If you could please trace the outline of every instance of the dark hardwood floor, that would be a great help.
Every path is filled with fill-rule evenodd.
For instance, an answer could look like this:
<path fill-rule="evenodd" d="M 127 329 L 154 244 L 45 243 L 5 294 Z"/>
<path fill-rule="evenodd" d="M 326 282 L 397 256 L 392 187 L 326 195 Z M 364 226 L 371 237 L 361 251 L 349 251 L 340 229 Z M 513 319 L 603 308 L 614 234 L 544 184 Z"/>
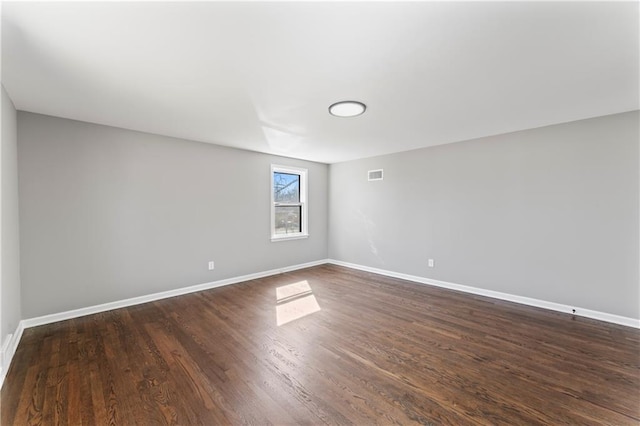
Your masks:
<path fill-rule="evenodd" d="M 1 393 L 2 425 L 53 424 L 361 424 L 599 424 L 622 425 L 640 423 L 640 330 L 412 283 L 330 265 L 317 267 L 25 330 Z"/>

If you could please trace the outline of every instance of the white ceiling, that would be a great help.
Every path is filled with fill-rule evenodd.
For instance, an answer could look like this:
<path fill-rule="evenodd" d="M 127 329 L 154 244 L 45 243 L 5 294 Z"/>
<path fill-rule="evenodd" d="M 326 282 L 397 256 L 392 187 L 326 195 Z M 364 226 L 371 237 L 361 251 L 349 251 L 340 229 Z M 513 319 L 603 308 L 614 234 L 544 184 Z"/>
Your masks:
<path fill-rule="evenodd" d="M 345 3 L 269 2 L 13 3 L 2 2 L 2 82 L 18 109 L 159 134 L 328 163 L 332 163 L 638 109 L 639 105 L 639 3 L 545 2 L 365 2 Z M 348 119 L 329 116 L 327 106 L 343 99 L 361 100 L 369 107 L 363 116 Z"/>

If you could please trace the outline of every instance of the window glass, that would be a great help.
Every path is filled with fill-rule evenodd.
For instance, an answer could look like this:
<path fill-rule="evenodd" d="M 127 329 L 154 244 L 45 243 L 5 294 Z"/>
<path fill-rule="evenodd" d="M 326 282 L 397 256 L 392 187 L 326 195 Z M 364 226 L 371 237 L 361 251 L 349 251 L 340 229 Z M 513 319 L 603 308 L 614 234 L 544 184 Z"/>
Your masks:
<path fill-rule="evenodd" d="M 287 173 L 274 172 L 273 182 L 274 202 L 279 203 L 284 203 L 291 202 L 296 203 L 300 202 L 300 175 Z"/>
<path fill-rule="evenodd" d="M 275 234 L 301 233 L 301 223 L 302 217 L 301 210 L 301 206 L 275 206 Z"/>

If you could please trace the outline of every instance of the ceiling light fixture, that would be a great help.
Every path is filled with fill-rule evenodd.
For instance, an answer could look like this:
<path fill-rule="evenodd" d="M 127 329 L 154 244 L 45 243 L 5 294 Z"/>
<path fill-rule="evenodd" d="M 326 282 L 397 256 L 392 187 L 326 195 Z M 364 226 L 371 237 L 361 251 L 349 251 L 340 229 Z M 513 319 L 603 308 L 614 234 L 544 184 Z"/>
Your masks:
<path fill-rule="evenodd" d="M 341 101 L 333 104 L 329 106 L 329 113 L 334 116 L 341 117 L 354 117 L 360 115 L 364 113 L 366 109 L 366 105 L 360 102 L 356 101 Z"/>

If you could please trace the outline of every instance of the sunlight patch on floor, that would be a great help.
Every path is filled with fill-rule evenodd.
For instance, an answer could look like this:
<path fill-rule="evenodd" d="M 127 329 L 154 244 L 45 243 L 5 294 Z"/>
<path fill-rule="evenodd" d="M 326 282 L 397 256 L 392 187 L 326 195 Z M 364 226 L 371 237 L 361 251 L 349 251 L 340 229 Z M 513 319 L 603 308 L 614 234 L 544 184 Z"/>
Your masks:
<path fill-rule="evenodd" d="M 321 310 L 321 309 L 310 286 L 306 280 L 276 288 L 276 296 L 277 300 L 276 311 L 276 317 L 277 325 L 280 326 L 301 318 Z"/>

